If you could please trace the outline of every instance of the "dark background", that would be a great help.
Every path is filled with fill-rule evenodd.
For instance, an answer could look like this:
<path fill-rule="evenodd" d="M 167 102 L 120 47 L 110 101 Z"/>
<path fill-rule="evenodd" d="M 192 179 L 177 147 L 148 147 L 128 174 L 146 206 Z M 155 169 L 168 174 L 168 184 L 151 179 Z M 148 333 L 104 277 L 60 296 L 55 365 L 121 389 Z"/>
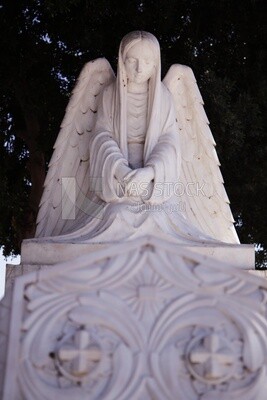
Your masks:
<path fill-rule="evenodd" d="M 267 259 L 266 205 L 267 201 L 266 152 L 266 48 L 265 1 L 204 0 L 128 1 L 35 0 L 23 1 L 8 0 L 0 2 L 1 51 L 0 76 L 1 80 L 0 91 L 0 245 L 4 246 L 5 254 L 18 254 L 22 238 L 33 236 L 37 211 L 47 166 L 71 90 L 80 71 L 85 62 L 104 55 L 115 69 L 119 43 L 124 35 L 133 30 L 146 30 L 152 32 L 160 42 L 162 53 L 162 68 L 163 76 L 172 63 L 188 64 L 194 71 L 205 102 L 205 107 L 217 145 L 217 150 L 222 166 L 222 171 L 241 242 L 258 244 L 257 267 L 265 267 Z"/>

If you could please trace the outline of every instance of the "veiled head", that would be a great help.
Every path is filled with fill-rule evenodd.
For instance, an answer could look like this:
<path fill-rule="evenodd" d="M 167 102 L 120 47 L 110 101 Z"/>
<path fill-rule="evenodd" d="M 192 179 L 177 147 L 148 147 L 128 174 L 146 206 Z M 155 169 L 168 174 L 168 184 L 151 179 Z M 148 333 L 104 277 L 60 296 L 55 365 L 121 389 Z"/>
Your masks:
<path fill-rule="evenodd" d="M 121 44 L 121 57 L 124 64 L 125 69 L 128 80 L 135 83 L 143 83 L 150 79 L 155 73 L 156 69 L 159 65 L 160 61 L 160 51 L 159 44 L 156 38 L 150 33 L 142 31 L 135 31 L 128 34 L 122 39 Z"/>
<path fill-rule="evenodd" d="M 158 41 L 154 35 L 148 32 L 142 31 L 135 31 L 131 32 L 122 38 L 121 42 L 121 45 L 120 45 L 123 62 L 125 59 L 125 57 L 129 49 L 139 42 L 146 42 L 149 46 L 154 55 L 154 58 L 157 59 L 159 55 L 160 51 L 160 49 Z"/>
<path fill-rule="evenodd" d="M 148 91 L 147 131 L 146 137 L 153 135 L 154 139 L 158 138 L 160 112 L 161 92 L 161 77 L 160 46 L 155 36 L 150 33 L 141 31 L 135 31 L 126 35 L 122 40 L 120 45 L 118 61 L 117 76 L 115 87 L 115 105 L 114 130 L 116 139 L 120 146 L 123 155 L 128 159 L 127 130 L 127 94 L 131 91 L 137 93 Z M 142 65 L 147 61 L 150 63 L 143 67 L 143 71 L 138 73 L 138 64 Z M 144 159 L 149 153 L 149 148 L 145 144 Z M 148 60 L 145 52 L 149 53 Z M 133 66 L 129 65 L 133 61 Z M 130 60 L 132 57 L 136 60 Z M 144 85 L 147 81 L 148 85 Z"/>

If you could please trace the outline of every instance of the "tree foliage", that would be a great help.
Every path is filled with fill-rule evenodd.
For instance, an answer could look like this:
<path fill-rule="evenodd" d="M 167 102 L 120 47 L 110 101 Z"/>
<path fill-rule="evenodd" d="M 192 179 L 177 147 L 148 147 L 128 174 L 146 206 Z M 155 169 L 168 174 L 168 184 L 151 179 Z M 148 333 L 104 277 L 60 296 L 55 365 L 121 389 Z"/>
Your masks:
<path fill-rule="evenodd" d="M 171 64 L 178 62 L 192 67 L 200 85 L 222 165 L 222 170 L 240 238 L 243 243 L 254 243 L 263 249 L 259 253 L 258 266 L 267 261 L 267 235 L 265 222 L 266 187 L 267 183 L 266 172 L 265 98 L 266 94 L 265 60 L 266 26 L 264 22 L 264 1 L 247 0 L 237 3 L 230 0 L 170 0 L 163 2 L 152 0 L 135 0 L 111 2 L 107 0 L 91 1 L 87 0 L 21 0 L 17 2 L 7 0 L 0 2 L 1 50 L 0 127 L 1 176 L 2 188 L 0 196 L 0 244 L 4 246 L 5 254 L 18 253 L 21 240 L 34 234 L 35 220 L 47 166 L 71 89 L 80 70 L 86 61 L 105 55 L 115 69 L 119 43 L 122 37 L 131 30 L 143 29 L 154 33 L 161 43 L 163 75 Z"/>

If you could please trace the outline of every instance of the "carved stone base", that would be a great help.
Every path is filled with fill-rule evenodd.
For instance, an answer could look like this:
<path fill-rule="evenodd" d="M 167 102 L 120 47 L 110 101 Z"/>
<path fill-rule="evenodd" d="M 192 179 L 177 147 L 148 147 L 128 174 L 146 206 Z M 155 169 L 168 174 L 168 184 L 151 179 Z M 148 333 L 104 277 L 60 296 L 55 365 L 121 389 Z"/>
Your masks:
<path fill-rule="evenodd" d="M 110 247 L 52 267 L 41 267 L 37 270 L 16 278 L 12 307 L 8 355 L 3 400 L 44 400 L 48 399 L 67 400 L 81 400 L 85 398 L 92 400 L 178 400 L 206 400 L 265 400 L 267 388 L 267 306 L 267 282 L 242 270 L 203 256 L 184 248 L 152 238 L 144 238 Z"/>

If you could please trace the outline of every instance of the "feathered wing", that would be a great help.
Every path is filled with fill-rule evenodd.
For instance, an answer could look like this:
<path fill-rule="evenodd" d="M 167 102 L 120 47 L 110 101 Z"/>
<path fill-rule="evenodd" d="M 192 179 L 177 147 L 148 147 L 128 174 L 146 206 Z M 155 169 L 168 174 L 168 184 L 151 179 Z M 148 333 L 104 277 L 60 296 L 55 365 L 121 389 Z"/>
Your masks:
<path fill-rule="evenodd" d="M 66 233 L 77 224 L 79 220 L 86 210 L 90 196 L 89 195 L 89 140 L 96 118 L 99 95 L 105 87 L 115 79 L 114 73 L 108 61 L 103 58 L 86 63 L 79 76 L 67 107 L 60 131 L 54 146 L 54 152 L 49 164 L 49 168 L 44 185 L 44 190 L 40 204 L 37 222 L 36 237 L 54 236 Z"/>
<path fill-rule="evenodd" d="M 163 81 L 172 94 L 175 106 L 180 135 L 182 162 L 179 190 L 179 202 L 184 202 L 187 216 L 192 223 L 203 232 L 218 240 L 229 243 L 240 243 L 233 224 L 234 220 L 230 209 L 229 202 L 224 186 L 224 182 L 220 169 L 220 165 L 217 154 L 215 150 L 215 142 L 209 127 L 209 123 L 203 105 L 203 100 L 200 93 L 192 69 L 186 66 L 175 64 L 170 68 Z"/>

